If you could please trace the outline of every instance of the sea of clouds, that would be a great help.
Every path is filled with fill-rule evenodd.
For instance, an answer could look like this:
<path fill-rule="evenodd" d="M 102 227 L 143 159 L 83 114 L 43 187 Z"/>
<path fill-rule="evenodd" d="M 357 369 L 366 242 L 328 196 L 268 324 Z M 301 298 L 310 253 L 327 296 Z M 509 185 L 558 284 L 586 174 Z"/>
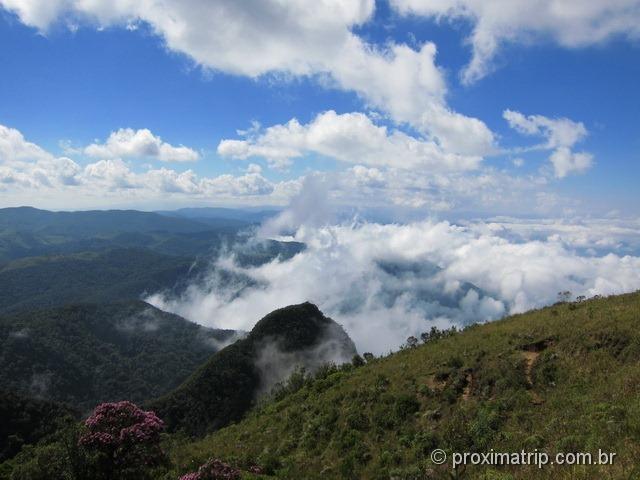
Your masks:
<path fill-rule="evenodd" d="M 238 265 L 232 250 L 212 260 L 210 274 L 202 281 L 195 282 L 179 295 L 160 292 L 146 299 L 154 305 L 207 326 L 248 330 L 262 317 L 276 308 L 307 301 L 317 304 L 324 313 L 343 325 L 360 352 L 384 353 L 396 349 L 411 335 L 418 335 L 434 326 L 441 328 L 486 321 L 554 303 L 560 291 L 572 291 L 572 297 L 616 294 L 640 289 L 640 221 L 598 220 L 567 221 L 498 219 L 491 221 L 467 221 L 456 224 L 446 221 L 426 220 L 403 224 L 385 224 L 366 222 L 346 222 L 330 225 L 317 218 L 295 225 L 296 212 L 285 211 L 281 216 L 271 220 L 256 232 L 256 241 L 266 238 L 304 242 L 307 249 L 289 259 L 278 258 L 258 266 Z"/>

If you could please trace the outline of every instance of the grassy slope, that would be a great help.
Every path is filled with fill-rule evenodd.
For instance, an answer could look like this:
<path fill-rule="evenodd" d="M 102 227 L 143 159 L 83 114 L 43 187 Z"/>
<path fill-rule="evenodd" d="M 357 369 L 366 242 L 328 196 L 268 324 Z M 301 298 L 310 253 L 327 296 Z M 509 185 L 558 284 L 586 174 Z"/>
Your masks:
<path fill-rule="evenodd" d="M 279 478 L 333 478 L 450 478 L 444 469 L 431 465 L 428 459 L 432 448 L 443 448 L 448 451 L 514 451 L 539 449 L 555 452 L 607 450 L 618 453 L 614 466 L 549 467 L 469 467 L 459 478 L 508 479 L 587 479 L 640 478 L 638 463 L 640 444 L 640 293 L 636 293 L 575 304 L 563 304 L 510 317 L 377 360 L 363 367 L 336 373 L 307 385 L 292 395 L 252 412 L 246 419 L 191 444 L 174 439 L 167 443 L 177 467 L 166 478 L 177 478 L 177 474 L 213 455 L 239 464 L 254 461 L 273 467 Z"/>

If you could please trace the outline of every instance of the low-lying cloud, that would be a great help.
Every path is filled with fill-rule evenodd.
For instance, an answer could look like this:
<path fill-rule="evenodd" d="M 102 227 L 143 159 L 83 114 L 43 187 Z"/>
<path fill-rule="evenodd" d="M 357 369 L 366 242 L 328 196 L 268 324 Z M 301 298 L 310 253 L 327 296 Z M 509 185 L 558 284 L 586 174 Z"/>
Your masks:
<path fill-rule="evenodd" d="M 273 388 L 285 381 L 297 370 L 304 369 L 305 373 L 314 373 L 322 366 L 328 364 L 339 365 L 350 361 L 357 352 L 354 345 L 345 336 L 345 332 L 337 325 L 333 323 L 328 325 L 324 334 L 313 347 L 301 350 L 287 351 L 281 347 L 277 341 L 267 339 L 259 348 L 256 360 L 256 366 L 260 372 L 261 384 L 257 397 L 271 393 Z"/>
<path fill-rule="evenodd" d="M 148 299 L 154 305 L 206 325 L 228 328 L 249 330 L 257 320 L 274 309 L 308 300 L 317 304 L 324 313 L 343 325 L 359 350 L 380 353 L 397 348 L 410 336 L 428 330 L 431 326 L 446 327 L 496 319 L 504 315 L 547 305 L 556 301 L 558 292 L 569 290 L 576 296 L 606 295 L 632 291 L 640 288 L 640 257 L 613 253 L 602 254 L 589 249 L 589 223 L 574 227 L 546 225 L 545 229 L 529 228 L 538 238 L 528 238 L 526 227 L 510 234 L 510 224 L 475 222 L 462 226 L 443 221 L 427 220 L 403 225 L 368 223 L 315 226 L 301 224 L 290 238 L 306 243 L 307 249 L 287 260 L 276 259 L 260 266 L 238 266 L 232 254 L 215 259 L 208 283 L 190 286 L 180 297 L 158 294 Z M 594 230 L 593 245 L 603 245 L 602 223 Z M 561 232 L 568 230 L 579 233 L 579 249 L 574 235 L 565 243 Z M 231 271 L 236 281 L 215 272 Z"/>

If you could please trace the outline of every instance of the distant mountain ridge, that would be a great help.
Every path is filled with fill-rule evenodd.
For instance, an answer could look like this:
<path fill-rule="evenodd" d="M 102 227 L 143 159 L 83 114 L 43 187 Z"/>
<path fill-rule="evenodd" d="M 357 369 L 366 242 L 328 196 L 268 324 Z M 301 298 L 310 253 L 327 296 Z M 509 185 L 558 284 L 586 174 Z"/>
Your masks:
<path fill-rule="evenodd" d="M 12 207 L 0 209 L 0 229 L 12 230 L 24 232 L 31 232 L 89 237 L 110 234 L 114 232 L 131 232 L 142 233 L 158 231 L 177 233 L 190 233 L 209 230 L 207 225 L 190 219 L 179 217 L 170 217 L 156 213 L 133 210 L 109 210 L 65 211 L 57 212 L 38 209 L 31 207 Z"/>
<path fill-rule="evenodd" d="M 126 210 L 55 212 L 26 207 L 0 209 L 0 314 L 38 308 L 56 307 L 69 303 L 100 303 L 124 300 L 137 300 L 149 294 L 167 290 L 174 293 L 187 285 L 202 280 L 217 256 L 234 254 L 241 265 L 259 265 L 278 257 L 289 258 L 304 249 L 304 245 L 298 242 L 256 241 L 244 231 L 254 226 L 249 221 L 211 216 L 198 220 L 149 212 Z"/>
<path fill-rule="evenodd" d="M 193 219 L 199 221 L 203 221 L 207 219 L 225 219 L 234 221 L 254 223 L 259 223 L 278 214 L 281 211 L 277 209 L 244 209 L 213 207 L 192 207 L 168 211 L 157 211 L 156 213 L 169 216 Z"/>
<path fill-rule="evenodd" d="M 251 226 L 249 221 L 207 218 L 202 221 L 187 218 L 133 210 L 105 210 L 62 212 L 54 212 L 27 207 L 0 208 L 0 262 L 7 262 L 18 258 L 56 254 L 68 254 L 112 248 L 146 248 L 162 254 L 194 257 L 209 253 L 226 243 L 235 243 L 241 231 Z"/>

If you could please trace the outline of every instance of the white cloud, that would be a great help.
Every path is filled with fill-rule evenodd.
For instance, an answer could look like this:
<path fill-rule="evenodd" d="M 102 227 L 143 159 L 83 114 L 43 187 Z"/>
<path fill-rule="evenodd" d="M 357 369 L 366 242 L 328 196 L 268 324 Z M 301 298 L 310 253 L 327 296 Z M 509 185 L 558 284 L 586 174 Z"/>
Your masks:
<path fill-rule="evenodd" d="M 45 31 L 58 19 L 64 18 L 85 24 L 125 26 L 145 21 L 170 50 L 184 53 L 206 68 L 252 77 L 270 74 L 289 76 L 315 76 L 324 84 L 355 92 L 370 105 L 388 112 L 396 122 L 409 123 L 434 138 L 450 152 L 472 155 L 481 155 L 493 149 L 494 138 L 492 132 L 479 120 L 451 111 L 445 103 L 446 83 L 443 74 L 435 63 L 436 46 L 428 42 L 414 49 L 402 44 L 368 45 L 351 30 L 355 27 L 364 24 L 373 16 L 375 0 L 309 2 L 305 0 L 271 0 L 244 2 L 233 0 L 122 0 L 115 2 L 104 0 L 70 0 L 55 2 L 48 0 L 0 0 L 0 5 L 16 13 L 23 23 Z"/>
<path fill-rule="evenodd" d="M 0 125 L 0 159 L 4 162 L 18 162 L 26 160 L 48 160 L 51 156 L 45 151 L 35 144 L 27 141 L 19 131 L 15 129 Z"/>
<path fill-rule="evenodd" d="M 580 173 L 584 172 L 590 168 L 593 160 L 593 156 L 586 152 L 580 152 L 574 153 L 567 147 L 560 147 L 553 152 L 549 158 L 553 165 L 554 166 L 555 174 L 558 178 L 562 178 L 571 173 Z"/>
<path fill-rule="evenodd" d="M 453 111 L 442 104 L 432 104 L 425 107 L 426 112 L 423 116 L 423 123 L 427 132 L 435 138 L 445 151 L 466 155 L 486 155 L 496 152 L 494 133 L 479 119 L 465 116 Z"/>
<path fill-rule="evenodd" d="M 620 213 L 616 212 L 615 219 L 583 218 L 575 217 L 570 220 L 563 220 L 555 218 L 545 219 L 527 219 L 508 217 L 500 217 L 488 219 L 486 223 L 470 223 L 469 227 L 480 233 L 500 236 L 511 242 L 524 242 L 530 240 L 547 240 L 561 243 L 565 248 L 579 251 L 584 254 L 597 255 L 603 255 L 612 251 L 621 254 L 640 255 L 640 218 L 634 219 L 620 219 Z"/>
<path fill-rule="evenodd" d="M 246 171 L 248 173 L 262 173 L 262 167 L 259 165 L 254 163 L 250 163 L 247 168 Z"/>
<path fill-rule="evenodd" d="M 529 135 L 536 135 L 543 136 L 547 138 L 546 148 L 552 149 L 560 147 L 570 147 L 585 138 L 588 132 L 586 128 L 582 122 L 575 122 L 566 118 L 551 119 L 541 115 L 534 115 L 526 116 L 519 112 L 510 110 L 505 110 L 502 115 L 508 122 L 511 127 L 524 134 Z"/>
<path fill-rule="evenodd" d="M 358 164 L 376 167 L 392 167 L 404 169 L 440 171 L 465 170 L 477 168 L 482 160 L 480 156 L 467 156 L 447 153 L 435 142 L 410 136 L 398 130 L 390 130 L 386 127 L 375 125 L 367 115 L 360 113 L 338 114 L 331 110 L 319 115 L 305 126 L 294 119 L 283 125 L 270 126 L 263 131 L 253 129 L 246 140 L 222 140 L 217 148 L 220 155 L 238 159 L 261 157 L 267 159 L 271 165 L 280 168 L 289 166 L 292 160 L 310 153 L 319 154 L 345 163 Z"/>
<path fill-rule="evenodd" d="M 293 238 L 306 243 L 307 249 L 288 261 L 279 260 L 257 267 L 240 267 L 230 258 L 219 258 L 214 265 L 215 270 L 226 269 L 248 278 L 255 283 L 220 281 L 213 272 L 205 288 L 194 284 L 181 299 L 155 294 L 150 300 L 154 304 L 202 323 L 219 327 L 249 329 L 263 315 L 281 306 L 309 300 L 318 304 L 322 310 L 344 326 L 361 351 L 385 352 L 396 348 L 409 336 L 428 330 L 432 325 L 445 326 L 494 319 L 506 313 L 520 312 L 556 302 L 558 290 L 570 290 L 575 296 L 629 292 L 640 288 L 640 257 L 619 255 L 610 252 L 601 256 L 579 253 L 553 233 L 541 238 L 508 238 L 500 224 L 473 223 L 467 226 L 431 221 L 399 225 L 364 224 L 328 225 L 325 219 L 308 219 L 316 210 L 316 203 L 310 200 L 323 193 L 315 188 L 307 202 L 294 202 L 295 213 L 284 213 L 286 221 L 277 220 L 270 225 L 290 230 L 294 219 L 301 221 Z M 573 227 L 564 224 L 564 230 L 598 241 L 603 235 L 602 226 L 592 232 L 590 224 Z M 637 239 L 639 232 L 637 225 L 627 228 L 626 234 L 633 233 Z M 474 284 L 480 291 L 473 290 L 467 282 Z"/>
<path fill-rule="evenodd" d="M 81 168 L 69 158 L 63 157 L 55 157 L 35 144 L 27 141 L 18 130 L 0 125 L 0 189 L 15 188 L 31 188 L 63 186 L 71 186 L 77 184 Z"/>
<path fill-rule="evenodd" d="M 274 183 L 265 178 L 256 168 L 241 175 L 221 175 L 213 177 L 199 176 L 191 170 L 181 172 L 166 168 L 155 169 L 150 168 L 142 172 L 135 172 L 122 158 L 105 158 L 83 166 L 66 157 L 57 157 L 25 139 L 23 135 L 17 130 L 0 125 L 0 197 L 4 205 L 34 204 L 50 208 L 56 208 L 108 206 L 118 202 L 128 204 L 188 200 L 224 203 L 253 201 L 263 203 L 283 204 L 295 193 L 295 182 Z"/>
<path fill-rule="evenodd" d="M 469 39 L 473 52 L 471 62 L 462 73 L 464 83 L 471 83 L 487 75 L 493 69 L 492 60 L 504 43 L 516 43 L 529 44 L 537 41 L 544 42 L 552 40 L 564 47 L 573 48 L 599 44 L 615 36 L 623 36 L 633 39 L 640 39 L 640 0 L 592 0 L 586 1 L 562 0 L 391 0 L 392 5 L 403 14 L 412 14 L 440 19 L 464 19 L 473 23 L 473 31 Z"/>
<path fill-rule="evenodd" d="M 84 174 L 85 179 L 89 184 L 98 186 L 99 185 L 109 190 L 113 190 L 133 188 L 137 188 L 141 186 L 138 182 L 134 173 L 130 171 L 129 167 L 120 159 L 112 160 L 101 160 L 95 163 L 87 165 L 84 170 Z"/>
<path fill-rule="evenodd" d="M 576 143 L 584 139 L 588 133 L 583 123 L 564 118 L 554 119 L 539 115 L 526 116 L 517 111 L 505 110 L 503 116 L 512 128 L 525 135 L 532 136 L 540 136 L 546 138 L 546 143 L 532 148 L 553 150 L 549 158 L 554 168 L 556 178 L 562 178 L 571 173 L 583 173 L 591 167 L 594 157 L 588 152 L 580 152 L 574 153 L 571 149 Z"/>
<path fill-rule="evenodd" d="M 189 162 L 198 160 L 200 156 L 196 151 L 184 146 L 173 146 L 167 143 L 147 129 L 135 130 L 128 128 L 112 132 L 104 144 L 95 143 L 88 146 L 84 149 L 84 153 L 92 157 L 105 159 L 122 158 L 151 158 L 166 162 Z"/>
<path fill-rule="evenodd" d="M 441 153 L 432 142 L 411 137 L 399 132 L 374 125 L 362 114 L 339 116 L 331 112 L 327 126 L 321 121 L 305 125 L 298 125 L 290 133 L 288 125 L 271 127 L 282 132 L 280 136 L 254 130 L 253 137 L 239 142 L 246 142 L 242 151 L 252 153 L 266 145 L 273 151 L 291 148 L 283 143 L 265 143 L 261 139 L 266 136 L 284 142 L 294 141 L 293 148 L 328 155 L 345 161 L 349 168 L 322 172 L 308 170 L 303 177 L 276 181 L 265 178 L 259 165 L 251 164 L 244 173 L 235 175 L 227 174 L 211 177 L 199 175 L 190 169 L 182 171 L 170 168 L 154 168 L 150 165 L 143 166 L 144 170 L 135 169 L 122 158 L 109 158 L 82 165 L 67 157 L 57 157 L 28 141 L 17 130 L 0 126 L 0 198 L 5 205 L 29 204 L 52 208 L 83 208 L 113 206 L 155 208 L 160 205 L 164 208 L 182 204 L 205 203 L 265 205 L 284 205 L 301 190 L 305 180 L 322 183 L 326 196 L 336 205 L 358 208 L 383 207 L 419 209 L 424 212 L 439 212 L 451 210 L 515 214 L 546 213 L 560 201 L 566 207 L 573 205 L 571 201 L 546 192 L 547 182 L 544 176 L 516 176 L 491 168 L 463 170 L 473 165 L 473 158 L 465 160 Z M 537 198 L 547 194 L 545 202 L 522 202 L 522 198 Z M 348 163 L 353 157 L 369 163 Z M 355 126 L 350 123 L 355 118 Z"/>

